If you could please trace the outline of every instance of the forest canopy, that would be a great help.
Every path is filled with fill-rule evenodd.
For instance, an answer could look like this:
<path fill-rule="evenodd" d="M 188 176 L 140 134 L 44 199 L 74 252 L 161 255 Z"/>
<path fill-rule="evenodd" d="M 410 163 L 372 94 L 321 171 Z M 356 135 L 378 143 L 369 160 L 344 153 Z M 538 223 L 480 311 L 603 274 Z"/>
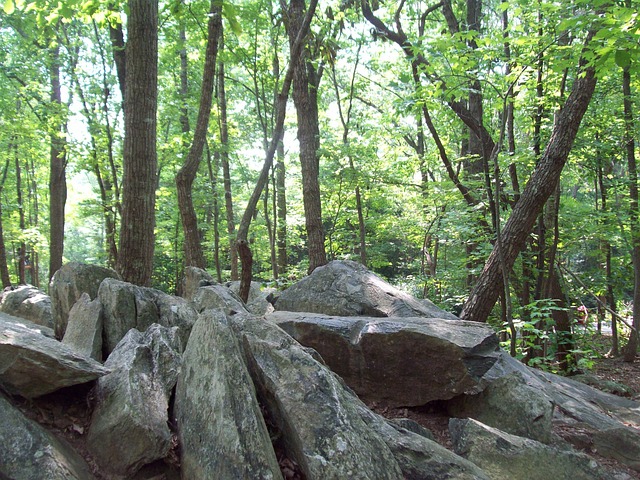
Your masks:
<path fill-rule="evenodd" d="M 228 0 L 196 1 L 5 0 L 0 15 L 0 270 L 3 287 L 24 283 L 43 286 L 64 262 L 75 261 L 115 267 L 128 281 L 178 293 L 186 265 L 208 269 L 220 282 L 248 276 L 283 287 L 332 259 L 354 259 L 416 296 L 427 298 L 468 320 L 489 321 L 515 338 L 517 329 L 547 329 L 541 317 L 569 336 L 576 307 L 610 309 L 613 328 L 627 317 L 626 327 L 640 326 L 640 244 L 636 152 L 640 44 L 637 0 L 498 1 L 490 0 L 377 1 Z"/>

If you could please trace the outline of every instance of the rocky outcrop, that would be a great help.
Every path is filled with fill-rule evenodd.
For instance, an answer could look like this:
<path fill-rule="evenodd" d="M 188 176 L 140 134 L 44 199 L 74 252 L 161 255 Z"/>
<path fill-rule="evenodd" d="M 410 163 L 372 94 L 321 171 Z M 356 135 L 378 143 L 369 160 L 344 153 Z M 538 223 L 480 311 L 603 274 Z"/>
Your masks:
<path fill-rule="evenodd" d="M 0 314 L 0 385 L 3 389 L 12 394 L 17 394 L 27 398 L 34 398 L 57 390 L 64 387 L 89 382 L 109 372 L 93 359 L 83 357 L 70 348 L 53 339 L 44 336 L 39 333 L 15 323 L 4 314 Z"/>
<path fill-rule="evenodd" d="M 542 391 L 528 384 L 522 372 L 513 372 L 497 379 L 486 387 L 482 392 L 476 395 L 465 395 L 457 397 L 447 404 L 449 414 L 456 417 L 471 417 L 481 422 L 511 434 L 536 440 L 543 443 L 549 443 L 552 439 L 552 423 L 555 403 Z"/>
<path fill-rule="evenodd" d="M 129 330 L 133 328 L 143 332 L 154 323 L 167 327 L 178 326 L 180 339 L 185 345 L 197 314 L 193 307 L 187 300 L 169 295 L 155 289 L 135 286 L 129 283 L 110 278 L 103 281 L 98 291 L 98 297 L 103 308 L 104 327 L 103 338 L 104 342 L 103 349 L 109 354 Z"/>
<path fill-rule="evenodd" d="M 132 475 L 144 465 L 166 456 L 171 446 L 171 434 L 168 424 L 169 399 L 177 378 L 181 363 L 182 346 L 176 327 L 168 328 L 153 323 L 144 334 L 132 328 L 120 342 L 104 364 L 112 372 L 99 379 L 95 393 L 96 404 L 87 438 L 87 446 L 104 471 L 120 475 Z"/>
<path fill-rule="evenodd" d="M 450 399 L 463 393 L 476 393 L 484 388 L 481 384 L 483 375 L 489 370 L 501 355 L 498 340 L 493 330 L 488 325 L 460 320 L 443 321 L 438 319 L 412 318 L 331 317 L 315 314 L 276 312 L 267 316 L 303 345 L 316 349 L 332 370 L 342 377 L 345 381 L 361 398 L 394 406 L 414 406 L 423 405 L 430 401 Z"/>
<path fill-rule="evenodd" d="M 249 312 L 255 315 L 261 316 L 274 311 L 274 308 L 268 299 L 272 297 L 276 292 L 274 288 L 263 289 L 261 282 L 251 281 L 248 299 L 246 307 Z M 225 284 L 234 294 L 239 295 L 240 283 L 239 281 L 233 281 Z"/>
<path fill-rule="evenodd" d="M 96 298 L 100 285 L 105 278 L 120 278 L 119 274 L 113 270 L 108 268 L 74 262 L 70 262 L 62 266 L 52 277 L 49 287 L 55 334 L 58 339 L 62 339 L 66 330 L 69 312 L 81 295 L 86 292 L 92 300 Z"/>
<path fill-rule="evenodd" d="M 18 480 L 72 480 L 81 479 L 86 480 L 94 478 L 86 461 L 65 442 L 57 438 L 35 422 L 27 418 L 0 393 L 0 460 L 0 478 Z"/>
<path fill-rule="evenodd" d="M 102 361 L 102 337 L 103 325 L 102 306 L 98 299 L 91 300 L 88 294 L 85 291 L 71 309 L 69 313 L 68 323 L 62 343 L 72 348 L 81 355 L 98 361 Z"/>
<path fill-rule="evenodd" d="M 194 296 L 200 287 L 212 285 L 216 285 L 217 283 L 209 273 L 200 268 L 192 266 L 187 266 L 184 271 L 184 275 L 182 285 L 182 296 L 188 300 L 192 300 Z"/>
<path fill-rule="evenodd" d="M 247 312 L 246 306 L 242 300 L 226 286 L 217 284 L 199 288 L 193 297 L 192 302 L 198 312 L 202 312 L 208 309 L 221 309 L 228 315 L 234 315 L 238 313 L 243 313 Z"/>
<path fill-rule="evenodd" d="M 221 310 L 206 310 L 196 321 L 184 354 L 183 366 L 176 389 L 175 414 L 181 448 L 182 478 L 196 480 L 246 478 L 277 479 L 282 477 L 264 420 L 261 414 L 252 383 L 241 355 L 237 340 Z"/>
<path fill-rule="evenodd" d="M 49 296 L 37 288 L 31 285 L 20 285 L 15 287 L 8 287 L 2 294 L 0 301 L 0 312 L 10 315 L 26 319 L 36 324 L 50 328 L 54 326 L 51 308 L 51 300 Z"/>
<path fill-rule="evenodd" d="M 287 289 L 276 299 L 275 310 L 280 311 L 310 312 L 336 316 L 406 317 L 419 317 L 449 319 L 457 319 L 457 317 L 439 308 L 429 301 L 420 301 L 389 284 L 360 264 L 352 261 L 334 261 L 317 268 L 309 275 Z"/>
<path fill-rule="evenodd" d="M 480 467 L 494 480 L 510 480 L 517 479 L 540 480 L 556 479 L 561 480 L 609 480 L 613 478 L 631 478 L 627 476 L 616 477 L 614 473 L 601 467 L 589 456 L 570 449 L 560 449 L 529 439 L 509 434 L 483 424 L 473 419 L 450 419 L 450 428 L 454 450 Z"/>

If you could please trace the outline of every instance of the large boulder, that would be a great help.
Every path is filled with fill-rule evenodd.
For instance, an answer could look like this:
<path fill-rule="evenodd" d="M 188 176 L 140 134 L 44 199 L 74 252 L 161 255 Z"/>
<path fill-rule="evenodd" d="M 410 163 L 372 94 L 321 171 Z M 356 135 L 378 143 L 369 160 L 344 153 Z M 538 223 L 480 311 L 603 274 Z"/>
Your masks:
<path fill-rule="evenodd" d="M 51 308 L 51 300 L 49 296 L 37 288 L 31 285 L 21 285 L 14 287 L 8 287 L 2 294 L 0 301 L 0 312 L 29 320 L 36 324 L 51 328 L 54 326 Z"/>
<path fill-rule="evenodd" d="M 350 478 L 382 480 L 402 478 L 401 470 L 388 446 L 362 419 L 353 396 L 334 373 L 320 363 L 304 348 L 277 326 L 258 317 L 236 315 L 231 318 L 234 328 L 243 339 L 243 346 L 251 374 L 259 395 L 267 410 L 272 421 L 282 434 L 287 454 L 296 461 L 308 479 L 335 479 Z"/>
<path fill-rule="evenodd" d="M 221 309 L 228 315 L 233 315 L 237 313 L 246 313 L 247 311 L 245 304 L 234 291 L 223 285 L 217 284 L 199 288 L 193 297 L 192 302 L 198 312 L 202 312 L 208 309 Z"/>
<path fill-rule="evenodd" d="M 94 478 L 86 461 L 65 442 L 57 438 L 35 422 L 27 418 L 0 393 L 0 460 L 0 478 L 16 480 L 75 480 L 79 479 L 86 480 Z"/>
<path fill-rule="evenodd" d="M 446 400 L 465 393 L 476 393 L 483 390 L 482 377 L 500 357 L 499 342 L 491 327 L 477 322 L 420 318 L 331 317 L 322 315 L 287 312 L 275 312 L 265 317 L 277 324 L 302 344 L 317 350 L 330 368 L 344 379 L 347 384 L 364 400 L 380 402 L 394 406 L 418 406 L 434 400 Z"/>
<path fill-rule="evenodd" d="M 102 306 L 98 299 L 91 300 L 88 294 L 84 292 L 69 312 L 69 319 L 62 343 L 69 346 L 85 357 L 90 357 L 98 361 L 102 361 L 102 335 L 103 325 Z"/>
<path fill-rule="evenodd" d="M 475 395 L 462 395 L 448 402 L 447 406 L 449 414 L 456 417 L 471 417 L 481 422 L 511 434 L 533 439 L 543 443 L 549 443 L 552 439 L 552 424 L 554 409 L 554 403 L 543 391 L 528 384 L 526 379 L 521 372 L 514 372 L 497 379 L 486 387 L 483 391 Z"/>
<path fill-rule="evenodd" d="M 246 305 L 247 310 L 254 315 L 261 316 L 274 311 L 274 307 L 267 298 L 271 297 L 276 293 L 276 289 L 272 288 L 263 289 L 261 283 L 256 281 L 251 281 L 247 304 Z M 240 285 L 240 281 L 233 281 L 225 284 L 234 294 L 239 295 Z"/>
<path fill-rule="evenodd" d="M 473 462 L 480 467 L 494 480 L 510 480 L 514 479 L 543 480 L 553 479 L 564 480 L 607 480 L 615 478 L 614 473 L 598 465 L 591 457 L 567 448 L 558 448 L 529 439 L 509 434 L 471 419 L 450 419 L 450 429 L 455 452 Z"/>
<path fill-rule="evenodd" d="M 455 315 L 448 313 L 427 300 L 419 300 L 389 284 L 360 264 L 352 261 L 332 261 L 326 265 L 316 268 L 311 274 L 282 292 L 275 302 L 276 311 L 310 312 L 336 316 L 408 317 L 418 317 L 452 319 L 458 319 Z"/>
<path fill-rule="evenodd" d="M 266 425 L 262 416 L 251 379 L 243 361 L 236 337 L 230 328 L 222 311 L 210 309 L 201 314 L 194 326 L 184 354 L 183 365 L 176 388 L 175 413 L 181 449 L 182 478 L 193 480 L 248 478 L 273 479 L 282 478 Z"/>
<path fill-rule="evenodd" d="M 81 295 L 86 292 L 92 300 L 96 298 L 100 285 L 105 278 L 120 278 L 119 274 L 113 270 L 108 268 L 75 262 L 71 262 L 62 266 L 52 277 L 49 288 L 55 333 L 58 339 L 62 339 L 66 330 L 69 312 Z"/>
<path fill-rule="evenodd" d="M 130 329 L 134 328 L 140 331 L 144 331 L 154 323 L 169 327 L 178 326 L 181 341 L 186 345 L 191 329 L 197 317 L 197 313 L 190 302 L 182 298 L 176 297 L 151 288 L 141 287 L 125 282 L 110 278 L 103 281 L 98 291 L 98 297 L 102 305 L 104 322 L 103 331 L 103 349 L 106 353 L 110 353 Z"/>
<path fill-rule="evenodd" d="M 168 328 L 153 323 L 144 334 L 132 328 L 114 350 L 104 364 L 112 372 L 98 380 L 95 396 L 96 403 L 87 437 L 87 447 L 103 470 L 118 475 L 132 475 L 144 465 L 166 456 L 171 446 L 171 433 L 168 426 L 169 416 L 168 412 L 171 393 L 176 382 L 181 363 L 182 346 L 176 327 Z"/>
<path fill-rule="evenodd" d="M 209 273 L 200 268 L 192 266 L 187 266 L 184 271 L 184 275 L 182 283 L 182 296 L 188 300 L 192 300 L 194 296 L 200 287 L 211 285 L 216 285 L 217 283 Z"/>
<path fill-rule="evenodd" d="M 67 346 L 55 340 L 14 322 L 10 317 L 0 313 L 0 386 L 9 393 L 20 395 L 27 398 L 32 398 L 47 394 L 64 387 L 89 382 L 108 373 L 108 369 L 104 368 L 101 364 L 90 358 L 83 357 Z"/>

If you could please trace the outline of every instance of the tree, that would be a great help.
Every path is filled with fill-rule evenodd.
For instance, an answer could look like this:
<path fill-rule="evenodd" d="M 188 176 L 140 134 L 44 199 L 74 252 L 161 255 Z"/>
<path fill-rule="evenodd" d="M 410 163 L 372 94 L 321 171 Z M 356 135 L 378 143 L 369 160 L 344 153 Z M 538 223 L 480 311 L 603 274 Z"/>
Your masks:
<path fill-rule="evenodd" d="M 155 193 L 157 181 L 156 126 L 157 94 L 158 23 L 158 0 L 128 0 L 127 31 L 125 93 L 124 101 L 125 133 L 123 155 L 123 183 L 122 218 L 117 269 L 125 281 L 139 285 L 148 285 L 151 280 L 155 242 Z"/>
<path fill-rule="evenodd" d="M 222 31 L 222 7 L 220 2 L 212 1 L 209 14 L 207 43 L 201 91 L 199 111 L 192 143 L 186 161 L 176 176 L 176 182 L 178 194 L 178 202 L 184 233 L 185 264 L 189 266 L 194 266 L 204 269 L 206 266 L 200 238 L 200 232 L 197 218 L 192 199 L 192 187 L 201 161 L 207 133 L 213 100 L 213 91 L 216 78 L 215 71 L 219 43 Z"/>

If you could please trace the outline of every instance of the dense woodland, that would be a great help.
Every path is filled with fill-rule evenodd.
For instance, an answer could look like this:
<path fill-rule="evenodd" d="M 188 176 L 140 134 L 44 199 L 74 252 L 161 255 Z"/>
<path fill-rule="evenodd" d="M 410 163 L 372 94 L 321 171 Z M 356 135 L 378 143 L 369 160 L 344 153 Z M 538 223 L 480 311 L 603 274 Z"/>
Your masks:
<path fill-rule="evenodd" d="M 46 290 L 51 275 L 67 260 L 113 266 L 127 281 L 177 293 L 185 266 L 205 267 L 220 281 L 258 279 L 282 287 L 333 259 L 354 259 L 415 296 L 427 298 L 467 320 L 488 321 L 503 333 L 506 347 L 531 363 L 551 349 L 563 369 L 576 361 L 572 329 L 583 306 L 613 326 L 613 352 L 633 361 L 637 350 L 636 328 L 640 325 L 640 244 L 637 166 L 640 6 L 635 0 L 535 0 L 319 1 L 289 0 L 195 1 L 5 0 L 0 16 L 0 276 L 4 287 L 28 282 Z"/>

